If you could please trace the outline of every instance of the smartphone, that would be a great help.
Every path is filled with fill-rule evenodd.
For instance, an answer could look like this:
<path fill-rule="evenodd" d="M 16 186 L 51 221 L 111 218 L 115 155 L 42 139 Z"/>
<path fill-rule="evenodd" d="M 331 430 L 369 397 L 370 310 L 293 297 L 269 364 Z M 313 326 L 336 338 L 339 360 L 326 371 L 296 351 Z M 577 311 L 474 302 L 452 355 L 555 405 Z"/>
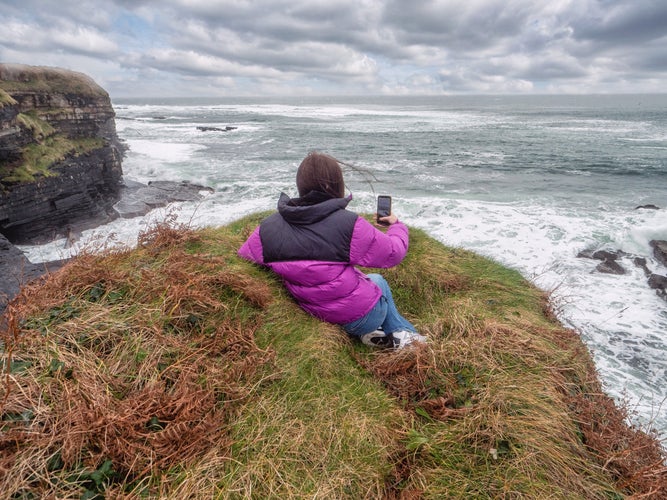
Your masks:
<path fill-rule="evenodd" d="M 377 199 L 377 212 L 376 210 L 378 224 L 385 225 L 389 225 L 388 223 L 378 220 L 382 217 L 385 217 L 391 215 L 391 206 L 392 200 L 391 196 L 384 195 L 380 195 Z"/>

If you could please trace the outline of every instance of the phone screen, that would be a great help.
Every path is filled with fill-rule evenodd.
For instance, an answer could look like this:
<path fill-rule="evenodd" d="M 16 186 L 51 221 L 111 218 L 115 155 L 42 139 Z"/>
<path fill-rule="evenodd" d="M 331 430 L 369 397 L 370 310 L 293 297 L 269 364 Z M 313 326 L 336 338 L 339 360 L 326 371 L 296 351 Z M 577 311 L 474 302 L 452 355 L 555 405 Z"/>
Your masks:
<path fill-rule="evenodd" d="M 377 199 L 377 222 L 380 224 L 388 224 L 379 220 L 382 216 L 383 217 L 387 216 L 391 214 L 391 196 L 380 195 Z"/>

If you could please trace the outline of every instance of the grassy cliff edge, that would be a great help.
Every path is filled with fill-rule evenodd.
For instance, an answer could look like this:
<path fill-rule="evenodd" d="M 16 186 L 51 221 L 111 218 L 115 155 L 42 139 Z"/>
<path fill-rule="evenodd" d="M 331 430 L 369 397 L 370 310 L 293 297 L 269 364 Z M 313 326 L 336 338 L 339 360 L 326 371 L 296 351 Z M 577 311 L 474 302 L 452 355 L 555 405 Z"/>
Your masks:
<path fill-rule="evenodd" d="M 603 393 L 589 353 L 576 333 L 561 326 L 550 312 L 547 297 L 515 272 L 465 250 L 446 247 L 412 228 L 410 254 L 400 266 L 384 271 L 400 309 L 431 340 L 427 346 L 398 352 L 372 350 L 349 340 L 339 328 L 314 320 L 297 307 L 274 275 L 236 257 L 237 249 L 264 214 L 253 215 L 222 228 L 195 230 L 162 223 L 141 234 L 137 249 L 85 252 L 58 272 L 26 288 L 9 304 L 0 329 L 3 348 L 0 394 L 0 498 L 82 497 L 215 498 L 558 498 L 614 499 L 629 496 L 667 498 L 665 455 L 656 438 L 626 424 L 624 411 Z"/>

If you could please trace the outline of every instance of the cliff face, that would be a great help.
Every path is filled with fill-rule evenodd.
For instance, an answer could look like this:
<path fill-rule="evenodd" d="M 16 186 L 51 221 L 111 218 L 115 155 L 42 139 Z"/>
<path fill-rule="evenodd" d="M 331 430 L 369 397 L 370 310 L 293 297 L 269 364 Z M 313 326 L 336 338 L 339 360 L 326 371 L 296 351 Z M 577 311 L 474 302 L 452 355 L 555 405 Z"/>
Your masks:
<path fill-rule="evenodd" d="M 122 176 L 122 149 L 115 130 L 115 115 L 108 94 L 87 76 L 62 69 L 0 64 L 0 233 L 13 243 L 26 243 L 47 240 L 65 233 L 70 226 L 78 228 L 91 227 L 116 216 L 111 206 L 119 199 Z"/>
<path fill-rule="evenodd" d="M 2 90 L 0 82 L 0 165 L 5 164 L 14 164 L 21 161 L 22 149 L 30 143 L 33 139 L 33 135 L 29 130 L 20 127 L 17 118 L 19 113 L 18 108 L 18 103 L 8 94 Z"/>
<path fill-rule="evenodd" d="M 52 166 L 53 176 L 36 178 L 33 182 L 16 184 L 0 201 L 0 231 L 10 242 L 19 243 L 49 241 L 65 233 L 74 226 L 78 229 L 95 226 L 117 216 L 111 207 L 119 195 L 119 186 L 120 156 L 116 149 L 105 147 L 94 150 L 83 155 L 65 159 Z"/>

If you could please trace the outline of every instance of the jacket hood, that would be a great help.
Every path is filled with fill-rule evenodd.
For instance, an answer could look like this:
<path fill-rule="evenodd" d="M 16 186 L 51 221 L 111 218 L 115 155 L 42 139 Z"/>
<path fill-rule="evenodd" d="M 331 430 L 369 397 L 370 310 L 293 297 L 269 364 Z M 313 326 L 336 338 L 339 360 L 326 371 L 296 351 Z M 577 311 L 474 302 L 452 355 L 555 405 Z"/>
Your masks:
<path fill-rule="evenodd" d="M 285 221 L 291 224 L 298 225 L 305 225 L 314 223 L 323 219 L 338 210 L 345 209 L 352 199 L 351 195 L 345 198 L 333 198 L 329 195 L 316 191 L 312 191 L 302 198 L 291 198 L 283 192 L 280 196 L 277 207 L 278 211 Z"/>

